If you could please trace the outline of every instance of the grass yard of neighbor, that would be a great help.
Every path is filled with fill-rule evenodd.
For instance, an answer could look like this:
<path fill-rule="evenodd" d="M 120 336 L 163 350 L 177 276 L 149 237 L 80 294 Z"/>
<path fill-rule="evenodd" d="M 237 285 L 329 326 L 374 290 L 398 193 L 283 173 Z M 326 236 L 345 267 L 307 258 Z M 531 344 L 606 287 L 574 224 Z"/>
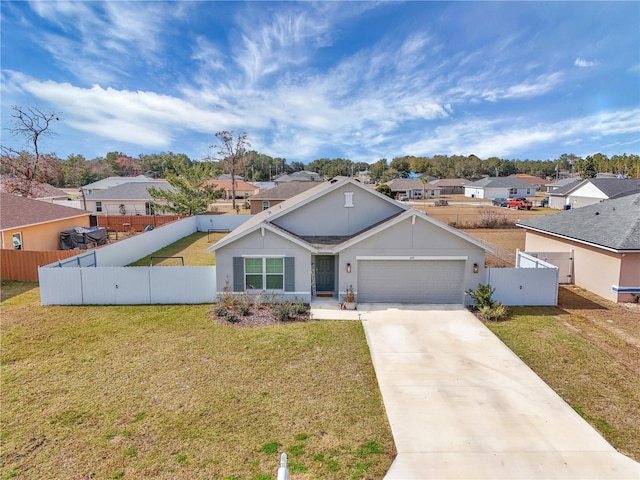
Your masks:
<path fill-rule="evenodd" d="M 380 479 L 388 469 L 396 453 L 361 323 L 346 321 L 315 321 L 259 327 L 240 328 L 211 321 L 208 306 L 39 306 L 39 291 L 34 285 L 3 281 L 1 373 L 2 388 L 0 478 L 51 479 L 67 478 L 242 479 L 263 480 L 275 478 L 281 452 L 287 451 L 292 479 Z"/>

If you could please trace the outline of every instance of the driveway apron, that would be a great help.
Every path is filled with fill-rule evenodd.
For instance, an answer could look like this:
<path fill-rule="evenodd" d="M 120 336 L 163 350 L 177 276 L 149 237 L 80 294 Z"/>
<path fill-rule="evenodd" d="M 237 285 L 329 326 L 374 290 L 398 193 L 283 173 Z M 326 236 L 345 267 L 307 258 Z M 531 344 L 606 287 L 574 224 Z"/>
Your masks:
<path fill-rule="evenodd" d="M 640 464 L 619 453 L 479 321 L 462 306 L 447 306 L 358 305 L 398 454 L 385 478 L 391 480 L 436 479 L 577 479 L 640 480 Z"/>

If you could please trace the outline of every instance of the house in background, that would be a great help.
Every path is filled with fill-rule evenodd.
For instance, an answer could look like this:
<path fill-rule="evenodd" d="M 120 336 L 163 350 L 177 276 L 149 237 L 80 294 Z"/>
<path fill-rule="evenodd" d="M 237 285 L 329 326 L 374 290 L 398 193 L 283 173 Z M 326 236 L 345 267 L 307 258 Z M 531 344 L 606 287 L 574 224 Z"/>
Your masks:
<path fill-rule="evenodd" d="M 553 208 L 561 209 L 578 208 L 600 202 L 604 200 L 612 199 L 633 193 L 640 192 L 640 179 L 604 178 L 591 178 L 559 188 L 549 194 L 550 201 L 549 206 Z"/>
<path fill-rule="evenodd" d="M 424 198 L 436 198 L 440 196 L 441 187 L 431 185 L 425 180 L 424 184 L 421 178 L 397 178 L 386 182 L 386 185 L 389 186 L 395 198 L 400 199 L 412 200 L 417 199 L 422 199 L 424 193 Z"/>
<path fill-rule="evenodd" d="M 1 249 L 41 251 L 59 250 L 60 232 L 74 228 L 90 226 L 90 214 L 84 210 L 58 205 L 37 200 L 4 193 L 0 193 L 0 225 Z"/>
<path fill-rule="evenodd" d="M 259 187 L 240 179 L 235 178 L 235 194 L 237 200 L 239 198 L 244 199 L 259 192 Z M 233 194 L 232 191 L 232 179 L 222 179 L 218 178 L 209 181 L 208 183 L 215 186 L 216 191 L 217 190 L 223 189 L 224 191 L 222 198 L 226 200 L 231 199 Z"/>
<path fill-rule="evenodd" d="M 464 194 L 464 186 L 472 182 L 468 179 L 460 178 L 455 178 L 453 179 L 435 179 L 428 182 L 427 188 L 440 188 L 440 195 Z"/>
<path fill-rule="evenodd" d="M 81 187 L 81 193 L 85 195 L 91 194 L 97 191 L 114 187 L 125 183 L 140 182 L 150 182 L 157 181 L 152 178 L 143 175 L 139 175 L 135 177 L 122 177 L 118 176 L 108 177 Z"/>
<path fill-rule="evenodd" d="M 529 252 L 572 252 L 573 266 L 573 283 L 578 286 L 614 302 L 635 302 L 634 295 L 640 294 L 640 192 L 586 206 L 519 222 L 516 225 L 526 229 L 525 250 Z"/>
<path fill-rule="evenodd" d="M 108 215 L 154 215 L 162 212 L 156 212 L 151 204 L 152 198 L 147 189 L 153 187 L 164 190 L 175 192 L 175 188 L 164 181 L 151 181 L 147 182 L 139 181 L 123 183 L 109 188 L 95 191 L 85 196 L 83 200 L 85 202 L 87 211 L 97 214 Z"/>
<path fill-rule="evenodd" d="M 471 301 L 465 295 L 465 290 L 476 288 L 485 278 L 484 257 L 490 249 L 477 240 L 402 203 L 397 202 L 350 178 L 332 182 L 321 182 L 312 188 L 255 215 L 210 248 L 216 255 L 216 278 L 218 294 L 224 292 L 275 293 L 284 299 L 310 301 L 317 296 L 327 296 L 342 299 L 348 290 L 354 290 L 358 302 L 461 304 Z"/>
<path fill-rule="evenodd" d="M 250 206 L 250 213 L 253 215 L 270 208 L 307 190 L 316 186 L 317 182 L 290 182 L 288 183 L 284 183 L 254 195 L 248 199 Z"/>
<path fill-rule="evenodd" d="M 279 185 L 284 183 L 295 182 L 323 182 L 324 178 L 316 172 L 304 171 L 298 171 L 290 174 L 286 174 L 278 176 L 274 180 L 274 184 Z"/>
<path fill-rule="evenodd" d="M 512 177 L 487 177 L 468 184 L 464 186 L 464 194 L 466 197 L 486 199 L 501 198 L 528 197 L 534 197 L 536 192 L 536 187 L 531 184 Z"/>
<path fill-rule="evenodd" d="M 573 185 L 575 183 L 581 181 L 581 179 L 577 177 L 568 177 L 549 183 L 545 184 L 546 192 L 548 193 L 552 193 L 557 191 L 562 188 L 568 188 L 567 186 Z"/>
<path fill-rule="evenodd" d="M 508 178 L 515 178 L 529 184 L 533 186 L 538 190 L 543 190 L 548 182 L 547 180 L 539 177 L 527 174 L 511 174 Z"/>

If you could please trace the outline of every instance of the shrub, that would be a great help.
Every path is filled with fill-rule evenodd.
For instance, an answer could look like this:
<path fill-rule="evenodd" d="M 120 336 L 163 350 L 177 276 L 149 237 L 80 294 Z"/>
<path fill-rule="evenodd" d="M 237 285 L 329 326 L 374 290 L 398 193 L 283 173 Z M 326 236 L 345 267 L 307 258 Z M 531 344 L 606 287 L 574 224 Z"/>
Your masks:
<path fill-rule="evenodd" d="M 506 319 L 508 315 L 508 310 L 506 306 L 496 301 L 491 307 L 487 306 L 481 307 L 477 313 L 484 319 L 490 321 L 498 321 Z"/>
<path fill-rule="evenodd" d="M 281 321 L 285 321 L 289 320 L 293 317 L 295 317 L 294 309 L 292 303 L 288 300 L 282 303 L 276 303 L 272 305 L 272 313 L 277 319 Z"/>
<path fill-rule="evenodd" d="M 225 318 L 228 314 L 229 313 L 228 309 L 221 303 L 214 307 L 214 313 L 217 317 L 221 318 Z"/>
<path fill-rule="evenodd" d="M 229 312 L 226 318 L 227 321 L 231 323 L 238 323 L 240 320 L 238 316 L 234 313 Z"/>
<path fill-rule="evenodd" d="M 309 308 L 308 309 L 308 305 L 304 304 L 302 300 L 296 300 L 296 301 L 292 306 L 294 314 L 300 316 L 298 315 L 303 315 L 307 313 Z"/>
<path fill-rule="evenodd" d="M 465 292 L 470 296 L 474 303 L 474 306 L 479 309 L 485 307 L 492 307 L 494 303 L 492 296 L 496 288 L 492 288 L 489 284 L 486 285 L 478 284 L 478 286 L 475 290 L 469 289 Z"/>

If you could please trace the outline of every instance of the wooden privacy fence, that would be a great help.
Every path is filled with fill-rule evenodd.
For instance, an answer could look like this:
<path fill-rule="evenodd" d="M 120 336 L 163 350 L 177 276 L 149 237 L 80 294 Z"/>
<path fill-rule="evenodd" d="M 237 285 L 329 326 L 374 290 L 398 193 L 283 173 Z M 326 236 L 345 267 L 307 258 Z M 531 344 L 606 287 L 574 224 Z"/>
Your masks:
<path fill-rule="evenodd" d="M 10 280 L 34 282 L 38 282 L 38 266 L 42 266 L 77 255 L 79 252 L 74 250 L 44 251 L 11 250 L 2 249 L 0 257 L 0 276 L 2 280 Z"/>
<path fill-rule="evenodd" d="M 123 232 L 131 232 L 129 231 L 141 232 L 145 230 L 149 225 L 155 228 L 168 223 L 184 218 L 186 216 L 174 215 L 113 215 L 109 216 L 105 215 L 97 215 L 98 226 L 107 228 L 108 231 Z"/>

